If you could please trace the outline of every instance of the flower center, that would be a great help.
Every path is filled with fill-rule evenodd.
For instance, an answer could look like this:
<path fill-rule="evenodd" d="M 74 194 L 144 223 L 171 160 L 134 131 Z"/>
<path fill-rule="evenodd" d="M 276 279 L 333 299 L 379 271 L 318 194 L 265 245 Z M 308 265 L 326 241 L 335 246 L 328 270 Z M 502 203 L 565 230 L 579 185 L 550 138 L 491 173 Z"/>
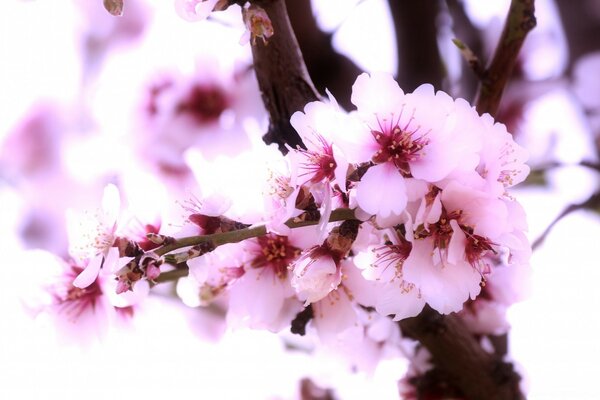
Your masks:
<path fill-rule="evenodd" d="M 461 224 L 461 228 L 466 235 L 467 243 L 465 250 L 465 256 L 470 265 L 476 268 L 483 274 L 491 273 L 491 267 L 488 263 L 484 261 L 484 257 L 490 253 L 497 254 L 496 250 L 493 249 L 492 245 L 496 245 L 488 238 L 474 234 L 472 228 L 463 226 Z"/>
<path fill-rule="evenodd" d="M 317 134 L 316 136 L 318 141 L 316 145 L 319 150 L 298 150 L 303 155 L 305 160 L 301 163 L 301 167 L 306 171 L 300 176 L 312 175 L 309 182 L 316 183 L 326 181 L 332 182 L 335 178 L 335 170 L 337 166 L 333 153 L 332 145 L 328 143 L 322 136 Z"/>
<path fill-rule="evenodd" d="M 287 277 L 288 269 L 288 265 L 299 256 L 301 250 L 289 244 L 287 237 L 270 234 L 257 238 L 259 249 L 256 253 L 255 257 L 251 262 L 251 268 L 271 268 L 277 277 L 282 280 Z"/>
<path fill-rule="evenodd" d="M 490 272 L 490 266 L 485 262 L 484 258 L 491 253 L 496 254 L 496 250 L 491 246 L 497 245 L 488 238 L 475 234 L 473 228 L 460 222 L 463 214 L 463 210 L 457 210 L 449 212 L 442 208 L 442 213 L 439 221 L 435 224 L 431 224 L 427 230 L 423 225 L 419 226 L 414 234 L 415 239 L 419 239 L 427 237 L 433 237 L 434 243 L 434 247 L 443 251 L 447 251 L 453 233 L 453 229 L 450 223 L 451 220 L 456 220 L 460 228 L 466 237 L 465 256 L 466 261 L 483 274 Z"/>
<path fill-rule="evenodd" d="M 403 237 L 399 237 L 401 243 L 397 244 L 393 244 L 389 242 L 382 246 L 374 249 L 373 250 L 377 259 L 373 266 L 381 268 L 385 271 L 392 266 L 395 271 L 395 277 L 402 277 L 402 267 L 404 262 L 408 257 L 412 249 L 412 243 L 408 241 Z"/>
<path fill-rule="evenodd" d="M 176 107 L 177 114 L 185 114 L 191 116 L 197 123 L 205 123 L 215 121 L 227 107 L 227 99 L 221 88 L 214 86 L 196 84 L 192 87 L 188 94 Z"/>
<path fill-rule="evenodd" d="M 418 160 L 423 154 L 422 149 L 430 142 L 424 136 L 414 137 L 418 129 L 414 131 L 400 128 L 397 124 L 392 129 L 386 129 L 374 130 L 371 132 L 377 143 L 379 148 L 372 157 L 373 163 L 378 164 L 392 162 L 401 173 L 406 176 L 410 176 L 410 168 L 409 163 Z"/>
<path fill-rule="evenodd" d="M 103 293 L 101 288 L 97 280 L 85 288 L 79 288 L 72 285 L 73 280 L 84 270 L 80 267 L 72 266 L 70 271 L 66 275 L 66 280 L 65 284 L 55 288 L 53 296 L 60 312 L 64 313 L 68 317 L 70 321 L 75 322 L 82 314 L 88 310 L 94 311 L 99 298 Z"/>

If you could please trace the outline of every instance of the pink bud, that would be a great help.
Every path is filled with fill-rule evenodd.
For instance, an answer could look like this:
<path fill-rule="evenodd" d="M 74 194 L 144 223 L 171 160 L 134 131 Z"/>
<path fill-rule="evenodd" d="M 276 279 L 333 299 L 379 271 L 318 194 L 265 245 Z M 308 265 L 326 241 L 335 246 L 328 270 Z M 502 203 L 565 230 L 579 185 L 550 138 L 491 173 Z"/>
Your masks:
<path fill-rule="evenodd" d="M 159 267 L 156 263 L 152 262 L 150 263 L 149 263 L 146 269 L 146 276 L 148 280 L 155 280 L 159 276 L 161 272 Z"/>
<path fill-rule="evenodd" d="M 131 283 L 127 280 L 123 280 L 119 279 L 117 284 L 116 291 L 117 294 L 120 294 L 125 292 L 131 290 Z"/>

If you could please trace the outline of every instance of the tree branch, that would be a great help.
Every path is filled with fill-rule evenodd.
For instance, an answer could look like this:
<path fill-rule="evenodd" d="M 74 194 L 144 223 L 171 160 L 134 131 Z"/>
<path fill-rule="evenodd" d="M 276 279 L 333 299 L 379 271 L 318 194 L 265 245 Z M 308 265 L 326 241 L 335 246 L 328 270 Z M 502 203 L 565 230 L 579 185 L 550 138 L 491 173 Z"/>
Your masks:
<path fill-rule="evenodd" d="M 322 96 L 327 88 L 333 94 L 340 105 L 347 110 L 353 108 L 351 101 L 351 88 L 358 75 L 363 71 L 350 59 L 333 48 L 332 40 L 333 35 L 320 30 L 313 15 L 313 10 L 310 1 L 287 0 L 286 3 L 293 29 L 297 34 L 297 39 L 310 75 L 310 76 Z"/>
<path fill-rule="evenodd" d="M 484 76 L 480 83 L 476 104 L 476 109 L 480 114 L 488 113 L 494 116 L 498 110 L 503 92 L 510 77 L 517 61 L 518 55 L 526 36 L 536 25 L 536 21 L 534 13 L 534 0 L 511 0 L 510 6 L 503 30 L 494 54 L 491 61 L 485 71 Z"/>
<path fill-rule="evenodd" d="M 468 399 L 495 400 L 510 400 L 525 399 L 519 389 L 520 376 L 513 369 L 512 364 L 504 362 L 498 357 L 483 350 L 475 338 L 456 315 L 449 315 L 443 316 L 428 306 L 418 316 L 400 321 L 400 327 L 405 335 L 417 340 L 431 353 L 435 367 L 439 368 L 448 381 Z"/>
<path fill-rule="evenodd" d="M 541 235 L 533 242 L 532 246 L 532 250 L 537 249 L 544 241 L 555 225 L 562 219 L 568 215 L 576 211 L 583 209 L 594 209 L 600 207 L 600 192 L 595 192 L 597 193 L 592 194 L 588 199 L 581 203 L 573 204 L 568 206 L 549 224 Z"/>
<path fill-rule="evenodd" d="M 269 132 L 262 139 L 268 144 L 277 143 L 281 151 L 287 153 L 286 144 L 292 147 L 300 146 L 304 147 L 300 137 L 290 124 L 290 117 L 294 112 L 302 110 L 308 102 L 319 100 L 319 96 L 308 74 L 304 61 L 289 20 L 284 0 L 257 0 L 252 3 L 263 8 L 271 20 L 274 32 L 266 44 L 259 41 L 252 45 L 252 52 L 256 74 L 263 101 L 270 118 Z"/>
<path fill-rule="evenodd" d="M 400 86 L 405 92 L 410 92 L 423 83 L 430 83 L 437 89 L 441 89 L 444 70 L 438 49 L 437 38 L 436 18 L 439 12 L 439 4 L 437 0 L 402 1 L 396 0 L 389 0 L 388 2 L 394 25 L 398 54 L 398 64 L 397 79 Z"/>
<path fill-rule="evenodd" d="M 457 38 L 463 43 L 468 43 L 468 46 L 474 54 L 482 54 L 482 46 L 481 33 L 477 27 L 475 27 L 465 11 L 465 5 L 463 1 L 455 0 L 446 0 L 448 11 L 452 19 L 452 29 Z M 468 68 L 463 68 L 460 81 L 455 95 L 468 99 L 474 98 L 479 81 L 478 72 L 475 75 L 466 70 Z M 483 64 L 480 69 L 484 69 Z"/>
<path fill-rule="evenodd" d="M 161 256 L 181 248 L 205 244 L 209 244 L 215 247 L 228 243 L 237 243 L 247 239 L 262 236 L 268 233 L 265 224 L 252 227 L 207 235 L 202 235 L 179 238 L 172 241 L 168 244 L 154 250 L 153 251 L 156 255 Z M 335 222 L 356 219 L 353 210 L 344 208 L 332 210 L 329 222 Z M 285 225 L 292 229 L 307 226 L 316 225 L 320 222 L 316 220 L 305 221 L 297 217 L 287 220 Z"/>

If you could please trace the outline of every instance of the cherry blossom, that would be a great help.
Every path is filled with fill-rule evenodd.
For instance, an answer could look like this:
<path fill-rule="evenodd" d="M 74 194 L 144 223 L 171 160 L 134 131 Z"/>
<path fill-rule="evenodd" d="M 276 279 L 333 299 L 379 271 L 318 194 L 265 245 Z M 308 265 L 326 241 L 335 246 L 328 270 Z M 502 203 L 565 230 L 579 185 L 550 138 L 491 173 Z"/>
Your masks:
<path fill-rule="evenodd" d="M 116 239 L 117 222 L 120 206 L 119 192 L 115 185 L 110 184 L 105 187 L 102 202 L 102 208 L 93 215 L 86 213 L 79 218 L 73 213 L 68 214 L 68 221 L 70 244 L 70 252 L 72 256 L 82 261 L 87 259 L 88 263 L 84 270 L 79 273 L 73 284 L 77 287 L 84 288 L 93 283 L 102 267 L 110 269 L 115 265 L 119 257 L 119 250 L 113 246 Z"/>

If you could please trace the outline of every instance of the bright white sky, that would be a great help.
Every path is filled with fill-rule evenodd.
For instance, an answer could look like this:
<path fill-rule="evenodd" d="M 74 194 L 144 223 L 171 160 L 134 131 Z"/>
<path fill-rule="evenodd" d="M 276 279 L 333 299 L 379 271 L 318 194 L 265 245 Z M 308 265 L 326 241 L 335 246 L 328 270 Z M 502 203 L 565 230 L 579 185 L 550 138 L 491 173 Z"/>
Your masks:
<path fill-rule="evenodd" d="M 71 346 L 59 346 L 51 326 L 44 321 L 33 322 L 22 313 L 15 292 L 19 286 L 15 262 L 4 265 L 8 273 L 0 282 L 0 313 L 4 316 L 0 346 L 0 399 L 64 398 L 71 399 L 140 398 L 144 396 L 176 398 L 294 398 L 298 380 L 306 375 L 333 386 L 340 399 L 396 398 L 395 380 L 402 376 L 405 364 L 397 360 L 383 363 L 371 378 L 344 373 L 335 362 L 325 358 L 319 362 L 301 353 L 285 354 L 281 340 L 267 333 L 247 331 L 229 332 L 217 343 L 199 339 L 179 306 L 153 298 L 131 330 L 115 332 L 101 345 L 85 350 Z M 509 315 L 513 325 L 511 344 L 514 357 L 522 366 L 528 381 L 530 399 L 587 399 L 600 398 L 596 375 L 600 351 L 598 310 L 600 294 L 595 285 L 600 275 L 597 258 L 592 252 L 598 245 L 600 222 L 598 215 L 580 212 L 564 219 L 533 256 L 533 287 L 531 299 L 514 307 Z M 79 18 L 70 1 L 59 2 L 39 1 L 4 1 L 0 4 L 0 141 L 36 97 L 49 98 L 66 103 L 76 98 L 81 77 L 75 39 Z M 367 25 L 379 17 L 388 18 L 383 0 L 367 0 L 346 15 L 335 12 L 342 0 L 313 0 L 320 5 L 319 21 L 329 30 L 341 25 L 334 42 L 340 49 L 351 50 L 360 65 L 368 70 L 394 71 L 396 63 L 389 25 L 379 22 Z M 557 158 L 565 162 L 576 162 L 589 156 L 590 144 L 585 135 L 585 126 L 566 89 L 553 91 L 532 106 L 527 115 L 528 126 L 540 136 L 523 138 L 533 154 L 553 134 L 559 142 Z M 533 240 L 565 205 L 585 198 L 596 184 L 595 176 L 573 167 L 554 172 L 550 188 L 520 190 L 517 196 L 527 210 Z M 0 249 L 13 252 L 19 243 L 10 240 L 20 205 L 15 194 L 0 185 L 0 237 L 6 238 Z M 202 32 L 202 28 L 191 28 L 177 18 L 169 4 L 160 8 L 153 21 L 174 36 Z M 483 23 L 504 10 L 507 1 L 474 2 L 472 11 Z M 224 44 L 198 35 L 175 42 L 184 47 L 203 46 L 210 53 Z M 188 66 L 189 61 L 175 49 L 167 57 L 161 52 L 162 62 L 175 59 Z M 542 75 L 549 62 L 545 56 L 530 68 Z M 164 41 L 161 48 L 174 47 L 166 35 L 156 35 L 156 41 Z M 221 36 L 237 45 L 238 32 Z M 543 16 L 552 14 L 551 8 L 538 16 L 540 25 L 544 24 Z M 539 1 L 539 8 L 545 11 L 547 2 Z M 555 68 L 560 68 L 560 57 L 556 57 Z M 201 313 L 196 318 L 211 318 Z M 200 337 L 212 336 L 204 331 Z M 100 115 L 107 111 L 100 106 Z"/>

